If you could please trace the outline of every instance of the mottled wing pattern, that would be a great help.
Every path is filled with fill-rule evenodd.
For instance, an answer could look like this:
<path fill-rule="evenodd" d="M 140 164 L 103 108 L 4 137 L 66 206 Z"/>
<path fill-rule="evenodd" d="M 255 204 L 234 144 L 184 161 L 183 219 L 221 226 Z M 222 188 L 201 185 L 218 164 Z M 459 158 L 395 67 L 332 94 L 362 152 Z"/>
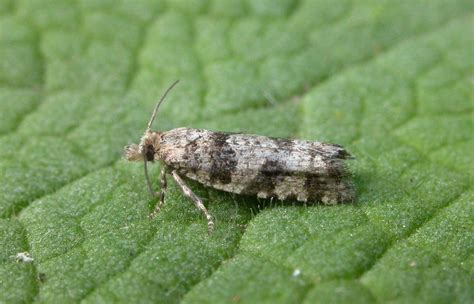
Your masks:
<path fill-rule="evenodd" d="M 329 204 L 354 200 L 354 188 L 348 177 L 349 173 L 344 164 L 344 160 L 352 157 L 341 146 L 325 143 L 300 140 L 271 138 L 257 135 L 225 133 L 198 129 L 184 128 L 179 128 L 162 133 L 160 142 L 159 157 L 169 166 L 176 169 L 183 175 L 213 188 L 244 195 L 255 195 L 261 198 L 275 197 L 281 200 L 318 201 Z"/>

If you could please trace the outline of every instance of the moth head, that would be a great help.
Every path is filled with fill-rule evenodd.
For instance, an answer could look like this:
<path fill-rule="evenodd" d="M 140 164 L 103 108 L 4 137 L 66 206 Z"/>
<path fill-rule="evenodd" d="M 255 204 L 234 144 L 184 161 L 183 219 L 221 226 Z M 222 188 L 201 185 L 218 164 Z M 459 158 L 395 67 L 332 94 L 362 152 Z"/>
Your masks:
<path fill-rule="evenodd" d="M 155 153 L 156 153 L 155 149 L 155 145 L 150 143 L 145 143 L 141 148 L 143 157 L 147 160 L 145 161 L 154 161 L 155 159 Z"/>
<path fill-rule="evenodd" d="M 159 146 L 159 132 L 155 132 L 147 131 L 143 136 L 139 144 L 131 144 L 125 147 L 124 154 L 125 159 L 129 161 L 155 161 L 155 155 Z"/>
<path fill-rule="evenodd" d="M 150 161 L 154 161 L 157 150 L 159 146 L 160 133 L 151 131 L 151 127 L 160 106 L 170 91 L 180 80 L 176 80 L 165 92 L 157 104 L 153 112 L 144 134 L 141 139 L 139 144 L 132 144 L 125 147 L 125 158 L 129 161 L 144 161 L 144 169 L 146 182 L 152 196 L 155 196 L 155 193 L 152 188 L 150 180 L 148 175 L 147 162 Z"/>
<path fill-rule="evenodd" d="M 129 161 L 145 161 L 145 175 L 146 173 L 146 161 L 154 161 L 158 146 L 159 142 L 159 133 L 151 131 L 151 127 L 154 120 L 157 114 L 159 108 L 161 104 L 164 100 L 169 92 L 180 80 L 176 80 L 165 92 L 155 107 L 146 129 L 144 134 L 141 139 L 139 144 L 131 144 L 125 147 L 124 152 L 124 158 Z"/>

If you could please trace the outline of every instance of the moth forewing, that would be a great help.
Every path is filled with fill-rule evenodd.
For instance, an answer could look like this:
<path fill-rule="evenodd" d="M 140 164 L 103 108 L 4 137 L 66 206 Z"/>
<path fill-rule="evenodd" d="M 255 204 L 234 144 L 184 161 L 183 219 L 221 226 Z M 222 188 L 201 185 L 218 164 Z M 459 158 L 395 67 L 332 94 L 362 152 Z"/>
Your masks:
<path fill-rule="evenodd" d="M 262 198 L 274 198 L 282 200 L 313 201 L 318 201 L 328 204 L 350 201 L 354 200 L 354 188 L 350 180 L 350 175 L 343 161 L 351 157 L 341 146 L 326 143 L 287 139 L 271 138 L 257 135 L 228 133 L 188 128 L 179 128 L 161 133 L 160 148 L 158 152 L 159 158 L 168 166 L 175 169 L 180 174 L 208 186 L 221 190 L 238 194 L 249 195 L 255 195 Z"/>
<path fill-rule="evenodd" d="M 219 132 L 189 128 L 179 128 L 161 132 L 151 131 L 151 125 L 156 115 L 159 106 L 168 92 L 178 82 L 174 82 L 163 95 L 153 113 L 146 130 L 139 143 L 130 145 L 125 148 L 125 158 L 130 161 L 144 161 L 146 181 L 152 195 L 160 197 L 160 201 L 149 217 L 155 217 L 164 203 L 168 174 L 172 177 L 182 191 L 206 217 L 208 222 L 208 233 L 212 232 L 214 224 L 212 218 L 199 197 L 194 194 L 186 184 L 184 177 L 194 180 L 202 184 L 216 189 L 238 194 L 256 196 L 262 198 L 275 198 L 281 200 L 292 200 L 304 202 L 312 201 L 333 204 L 353 201 L 355 197 L 355 190 L 344 161 L 353 157 L 342 147 L 334 144 L 294 139 L 273 138 L 259 135 Z M 153 191 L 147 170 L 147 162 L 157 160 L 163 164 L 160 181 L 161 188 L 159 193 Z"/>

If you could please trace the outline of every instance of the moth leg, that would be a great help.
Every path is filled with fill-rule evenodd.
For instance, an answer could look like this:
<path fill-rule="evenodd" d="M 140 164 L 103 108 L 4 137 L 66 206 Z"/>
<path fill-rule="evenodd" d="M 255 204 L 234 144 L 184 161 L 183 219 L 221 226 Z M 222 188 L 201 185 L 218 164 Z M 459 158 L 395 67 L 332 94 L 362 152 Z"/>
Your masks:
<path fill-rule="evenodd" d="M 199 210 L 204 213 L 208 222 L 208 233 L 211 234 L 213 230 L 214 226 L 214 223 L 211 216 L 208 211 L 199 197 L 194 194 L 191 190 L 185 183 L 179 175 L 175 169 L 171 173 L 174 179 L 185 195 L 192 200 L 192 201 Z"/>
<path fill-rule="evenodd" d="M 167 181 L 166 176 L 167 172 L 166 167 L 163 167 L 160 174 L 160 200 L 153 211 L 149 216 L 150 220 L 151 219 L 155 218 L 158 213 L 159 213 L 161 209 L 164 204 L 165 198 L 165 193 L 167 189 Z"/>

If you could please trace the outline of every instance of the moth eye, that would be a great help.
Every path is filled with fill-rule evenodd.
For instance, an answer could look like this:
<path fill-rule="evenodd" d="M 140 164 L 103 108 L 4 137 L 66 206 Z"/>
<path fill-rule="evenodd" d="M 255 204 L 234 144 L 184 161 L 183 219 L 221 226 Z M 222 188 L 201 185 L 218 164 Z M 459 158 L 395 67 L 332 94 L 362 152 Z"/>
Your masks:
<path fill-rule="evenodd" d="M 154 153 L 155 155 L 154 147 L 151 145 L 147 145 L 146 148 L 145 154 L 147 162 L 148 161 L 154 161 Z"/>

